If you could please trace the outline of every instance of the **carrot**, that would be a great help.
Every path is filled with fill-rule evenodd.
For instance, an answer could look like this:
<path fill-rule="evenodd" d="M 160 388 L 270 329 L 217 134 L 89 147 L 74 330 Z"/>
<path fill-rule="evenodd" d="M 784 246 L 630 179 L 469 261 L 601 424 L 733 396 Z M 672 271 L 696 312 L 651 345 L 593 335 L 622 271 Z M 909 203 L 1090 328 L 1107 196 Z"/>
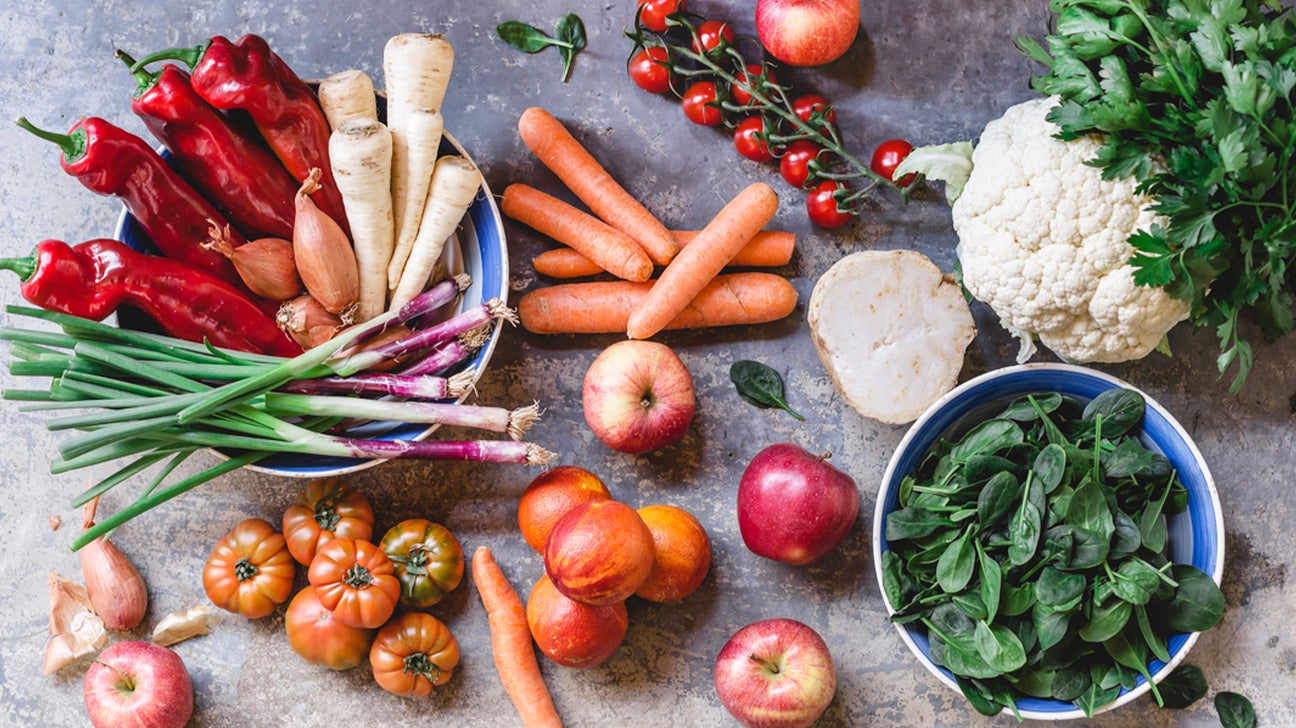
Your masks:
<path fill-rule="evenodd" d="M 790 262 L 795 246 L 795 235 L 789 232 L 765 230 L 758 233 L 730 261 L 730 266 L 759 267 L 780 267 Z M 570 248 L 558 248 L 541 253 L 532 260 L 535 272 L 549 277 L 565 279 L 594 276 L 605 270 L 577 251 Z M 695 238 L 699 231 L 671 231 L 682 248 Z"/>
<path fill-rule="evenodd" d="M 387 293 L 387 270 L 393 248 L 393 215 L 390 183 L 391 175 L 392 141 L 388 128 L 378 121 L 361 116 L 353 116 L 342 121 L 330 136 L 329 149 L 333 174 L 342 197 L 350 226 L 359 276 L 359 304 L 356 314 L 356 323 L 366 321 L 386 311 Z"/>
<path fill-rule="evenodd" d="M 557 175 L 576 196 L 596 215 L 612 226 L 636 240 L 655 265 L 666 265 L 678 252 L 679 246 L 665 226 L 623 188 L 614 179 L 563 125 L 543 108 L 531 107 L 519 117 L 518 127 L 521 138 L 542 163 Z"/>
<path fill-rule="evenodd" d="M 648 296 L 653 282 L 600 281 L 563 284 L 537 289 L 523 296 L 518 305 L 518 314 L 524 329 L 537 334 L 608 333 L 625 331 L 630 315 Z M 787 280 L 775 274 L 759 272 L 743 272 L 717 276 L 678 314 L 666 324 L 665 329 L 677 329 L 765 323 L 786 317 L 795 309 L 798 294 Z"/>
<path fill-rule="evenodd" d="M 754 183 L 735 196 L 679 255 L 665 269 L 647 296 L 629 317 L 626 334 L 632 339 L 645 339 L 663 329 L 732 259 L 762 227 L 772 219 L 778 208 L 778 195 L 765 183 Z"/>
<path fill-rule="evenodd" d="M 539 190 L 523 184 L 512 184 L 504 191 L 500 210 L 506 215 L 574 249 L 596 263 L 600 268 L 626 280 L 645 281 L 653 275 L 653 263 L 635 240 L 608 225 L 601 220 Z"/>
<path fill-rule="evenodd" d="M 489 548 L 484 546 L 476 548 L 472 560 L 472 575 L 488 617 L 495 663 L 502 683 L 527 728 L 562 725 L 540 671 L 532 644 L 532 639 L 523 603 L 497 564 Z"/>

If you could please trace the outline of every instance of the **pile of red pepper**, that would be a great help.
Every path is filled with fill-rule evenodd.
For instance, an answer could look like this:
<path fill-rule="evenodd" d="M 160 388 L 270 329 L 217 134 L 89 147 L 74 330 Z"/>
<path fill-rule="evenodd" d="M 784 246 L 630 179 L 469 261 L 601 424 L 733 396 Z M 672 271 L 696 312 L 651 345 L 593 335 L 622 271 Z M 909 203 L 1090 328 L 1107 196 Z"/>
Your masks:
<path fill-rule="evenodd" d="M 172 336 L 245 351 L 286 356 L 302 350 L 276 324 L 273 313 L 279 303 L 259 298 L 247 290 L 228 258 L 205 245 L 212 231 L 229 229 L 228 240 L 235 248 L 259 237 L 291 238 L 294 215 L 294 193 L 313 167 L 323 171 L 322 189 L 314 195 L 318 207 L 347 228 L 341 198 L 333 182 L 328 157 L 329 126 L 312 89 L 258 36 L 249 34 L 233 42 L 218 36 L 194 48 L 170 49 L 138 60 L 118 51 L 139 84 L 130 107 L 171 154 L 171 165 L 144 140 L 99 117 L 83 118 L 65 134 L 47 132 L 20 118 L 18 125 L 61 147 L 63 169 L 97 194 L 119 198 L 163 257 L 146 255 L 112 239 L 93 240 L 74 246 L 55 240 L 42 241 L 31 258 L 0 260 L 0 266 L 23 277 L 22 294 L 31 303 L 53 311 L 99 320 L 126 304 L 146 313 Z M 189 66 L 189 73 L 174 64 L 150 73 L 148 64 L 171 59 Z M 242 124 L 230 114 L 246 115 L 254 129 Z"/>

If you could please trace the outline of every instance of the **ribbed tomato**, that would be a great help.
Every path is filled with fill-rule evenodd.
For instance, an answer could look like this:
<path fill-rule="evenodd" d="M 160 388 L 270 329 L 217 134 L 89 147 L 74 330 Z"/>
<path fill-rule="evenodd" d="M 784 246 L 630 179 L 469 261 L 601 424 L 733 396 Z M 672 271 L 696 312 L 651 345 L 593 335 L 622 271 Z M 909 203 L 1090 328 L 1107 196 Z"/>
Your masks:
<path fill-rule="evenodd" d="M 296 565 L 286 547 L 284 538 L 268 521 L 253 518 L 242 521 L 218 542 L 206 561 L 202 575 L 204 589 L 209 599 L 217 606 L 251 619 L 267 616 L 291 595 Z"/>
<path fill-rule="evenodd" d="M 337 478 L 321 478 L 311 482 L 293 505 L 286 509 L 283 520 L 283 531 L 289 551 L 298 562 L 304 565 L 310 565 L 318 548 L 337 537 L 369 540 L 373 534 L 374 515 L 367 499 L 347 483 Z"/>
<path fill-rule="evenodd" d="M 447 626 L 439 620 L 425 613 L 410 612 L 394 619 L 381 629 L 373 643 L 369 656 L 375 681 L 384 689 L 394 694 L 407 697 L 425 697 L 436 687 L 449 682 L 460 659 L 459 645 Z"/>
<path fill-rule="evenodd" d="M 368 542 L 345 538 L 336 538 L 319 549 L 308 571 L 308 580 L 316 589 L 320 602 L 325 608 L 333 610 L 333 617 L 343 625 L 367 629 L 379 628 L 393 615 L 402 588 L 394 573 L 394 565 L 378 547 Z"/>
<path fill-rule="evenodd" d="M 416 609 L 428 607 L 438 602 L 459 585 L 464 572 L 464 557 L 461 545 L 455 536 L 443 526 L 425 519 L 407 519 L 390 528 L 381 540 L 380 548 L 395 565 L 395 574 L 401 584 L 400 603 Z"/>
<path fill-rule="evenodd" d="M 324 607 L 320 602 L 315 588 L 307 585 L 293 598 L 285 614 L 285 629 L 290 645 L 295 652 L 312 664 L 322 665 L 334 670 L 346 670 L 360 665 L 368 654 L 375 635 L 374 630 L 352 627 L 342 624 L 335 619 L 332 611 Z"/>

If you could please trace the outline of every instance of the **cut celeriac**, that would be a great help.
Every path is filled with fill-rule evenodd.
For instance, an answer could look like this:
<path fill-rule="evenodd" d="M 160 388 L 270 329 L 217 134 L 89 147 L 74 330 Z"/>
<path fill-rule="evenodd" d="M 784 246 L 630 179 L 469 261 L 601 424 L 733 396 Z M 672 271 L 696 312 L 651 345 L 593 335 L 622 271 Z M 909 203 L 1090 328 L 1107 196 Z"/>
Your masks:
<path fill-rule="evenodd" d="M 954 387 L 963 364 L 964 352 L 977 331 L 960 287 L 920 253 L 911 250 L 858 252 L 839 260 L 817 281 L 809 303 L 808 318 L 815 349 L 838 391 L 858 413 L 891 425 L 912 422 L 933 402 Z"/>

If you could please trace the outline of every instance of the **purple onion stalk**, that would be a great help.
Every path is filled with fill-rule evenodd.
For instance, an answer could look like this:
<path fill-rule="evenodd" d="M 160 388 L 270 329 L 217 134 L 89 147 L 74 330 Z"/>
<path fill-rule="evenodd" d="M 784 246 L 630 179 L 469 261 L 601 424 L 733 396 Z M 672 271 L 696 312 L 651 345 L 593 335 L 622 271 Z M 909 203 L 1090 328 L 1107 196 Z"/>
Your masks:
<path fill-rule="evenodd" d="M 475 371 L 469 370 L 447 378 L 438 376 L 382 373 L 363 373 L 348 377 L 327 377 L 292 381 L 281 387 L 279 391 L 305 395 L 324 394 L 352 394 L 399 397 L 405 399 L 434 400 L 459 398 L 471 391 Z"/>
<path fill-rule="evenodd" d="M 431 375 L 438 374 L 468 359 L 488 341 L 493 327 L 493 323 L 477 327 L 448 341 L 436 345 L 423 357 L 402 369 L 399 373 L 409 375 Z"/>
<path fill-rule="evenodd" d="M 352 353 L 340 359 L 332 360 L 326 363 L 337 376 L 347 376 L 369 369 L 406 354 L 410 351 L 427 348 L 453 338 L 499 319 L 517 323 L 516 314 L 500 300 L 495 298 L 471 308 L 442 323 L 414 331 L 411 335 L 383 345 Z"/>
<path fill-rule="evenodd" d="M 332 438 L 336 444 L 350 448 L 349 456 L 358 458 L 454 460 L 539 465 L 546 465 L 555 457 L 554 453 L 532 443 L 504 440 L 464 441 L 423 441 L 353 440 L 345 438 Z"/>
<path fill-rule="evenodd" d="M 383 420 L 465 427 L 508 434 L 513 440 L 520 440 L 528 429 L 537 421 L 541 413 L 537 404 L 511 410 L 500 407 L 424 402 L 399 402 L 272 392 L 265 394 L 265 411 L 280 417 L 293 416 L 323 416 Z"/>

